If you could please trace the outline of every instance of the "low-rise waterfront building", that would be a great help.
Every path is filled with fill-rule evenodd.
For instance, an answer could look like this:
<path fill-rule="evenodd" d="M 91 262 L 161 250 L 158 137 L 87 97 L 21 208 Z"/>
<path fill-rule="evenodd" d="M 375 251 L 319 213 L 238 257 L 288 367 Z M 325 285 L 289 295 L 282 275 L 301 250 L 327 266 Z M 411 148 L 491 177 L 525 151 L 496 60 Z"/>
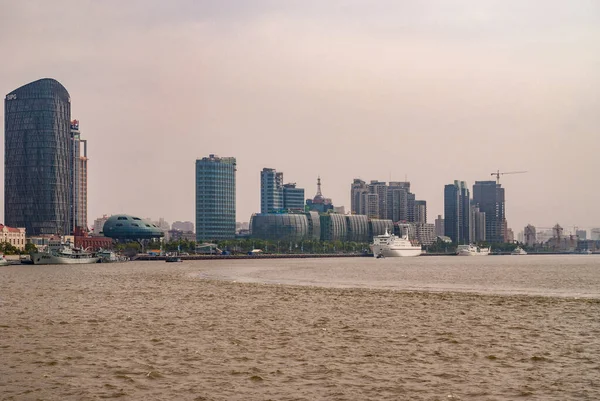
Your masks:
<path fill-rule="evenodd" d="M 13 246 L 19 250 L 23 251 L 25 249 L 26 239 L 26 228 L 18 228 L 10 227 L 0 224 L 0 242 L 4 242 L 8 243 Z"/>

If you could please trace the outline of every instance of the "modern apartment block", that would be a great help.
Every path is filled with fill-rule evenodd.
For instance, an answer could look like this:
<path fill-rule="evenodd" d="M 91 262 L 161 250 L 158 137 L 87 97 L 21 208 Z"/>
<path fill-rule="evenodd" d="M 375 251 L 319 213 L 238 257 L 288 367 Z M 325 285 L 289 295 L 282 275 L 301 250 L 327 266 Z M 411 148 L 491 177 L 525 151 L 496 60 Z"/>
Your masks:
<path fill-rule="evenodd" d="M 473 187 L 473 203 L 479 207 L 480 211 L 485 213 L 486 225 L 486 241 L 494 243 L 505 242 L 506 238 L 505 197 L 505 193 L 502 187 L 494 181 L 476 181 Z"/>
<path fill-rule="evenodd" d="M 351 185 L 351 210 L 353 214 L 362 214 L 372 218 L 391 220 L 395 222 L 403 221 L 408 222 L 426 223 L 426 201 L 417 201 L 414 194 L 410 192 L 410 182 L 401 182 L 393 181 L 389 183 L 373 180 L 368 183 L 359 179 L 354 179 Z"/>
<path fill-rule="evenodd" d="M 261 172 L 261 214 L 278 213 L 289 210 L 296 211 L 303 211 L 305 199 L 304 197 L 305 193 L 303 188 L 297 188 L 296 183 L 290 183 L 284 184 L 283 177 L 283 173 L 271 168 L 264 168 Z"/>
<path fill-rule="evenodd" d="M 196 238 L 198 242 L 214 240 L 231 239 L 235 238 L 236 220 L 236 159 L 232 157 L 219 157 L 211 153 L 209 156 L 196 160 Z"/>
<path fill-rule="evenodd" d="M 71 100 L 68 91 L 55 79 L 41 79 L 25 85 L 7 94 L 5 98 L 5 224 L 11 227 L 24 227 L 28 235 L 55 234 L 66 235 L 72 232 L 72 221 L 74 188 L 72 184 L 74 167 L 71 134 Z"/>
<path fill-rule="evenodd" d="M 264 168 L 261 172 L 261 213 L 264 214 L 271 213 L 283 210 L 283 173 L 271 168 Z"/>
<path fill-rule="evenodd" d="M 286 211 L 303 211 L 305 203 L 305 192 L 303 188 L 297 188 L 295 183 L 288 183 L 283 185 L 283 206 Z"/>
<path fill-rule="evenodd" d="M 470 195 L 465 181 L 454 181 L 454 183 L 446 185 L 444 189 L 444 222 L 445 236 L 449 237 L 454 243 L 461 244 L 467 244 L 471 242 L 470 233 Z"/>

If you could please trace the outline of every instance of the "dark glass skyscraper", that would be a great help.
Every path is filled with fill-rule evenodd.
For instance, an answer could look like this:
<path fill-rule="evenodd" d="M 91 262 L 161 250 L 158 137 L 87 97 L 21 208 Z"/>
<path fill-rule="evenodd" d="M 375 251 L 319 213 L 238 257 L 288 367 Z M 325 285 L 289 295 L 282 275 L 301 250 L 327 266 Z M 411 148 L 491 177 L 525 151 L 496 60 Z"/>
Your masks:
<path fill-rule="evenodd" d="M 444 224 L 445 236 L 450 237 L 453 242 L 459 244 L 467 244 L 471 242 L 470 233 L 470 195 L 465 181 L 454 181 L 454 184 L 449 184 L 444 187 Z"/>
<path fill-rule="evenodd" d="M 25 227 L 28 235 L 51 234 L 70 234 L 70 210 L 72 187 L 71 126 L 70 96 L 66 89 L 54 79 L 40 79 L 10 92 L 5 99 L 5 224 L 14 227 Z"/>
<path fill-rule="evenodd" d="M 505 198 L 504 189 L 494 181 L 476 181 L 473 187 L 473 203 L 478 206 L 480 211 L 485 213 L 486 240 L 490 242 L 505 242 L 505 234 L 504 230 L 505 222 Z"/>
<path fill-rule="evenodd" d="M 235 237 L 236 219 L 236 183 L 235 179 L 236 165 L 236 159 L 232 157 L 221 158 L 212 154 L 196 161 L 196 235 L 197 241 L 231 239 Z"/>

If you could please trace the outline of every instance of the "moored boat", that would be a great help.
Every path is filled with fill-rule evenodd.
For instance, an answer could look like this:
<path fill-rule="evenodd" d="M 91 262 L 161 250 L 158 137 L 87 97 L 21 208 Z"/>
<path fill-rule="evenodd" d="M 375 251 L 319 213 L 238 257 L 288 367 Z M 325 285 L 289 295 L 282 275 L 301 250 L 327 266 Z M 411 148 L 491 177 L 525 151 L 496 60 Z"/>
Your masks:
<path fill-rule="evenodd" d="M 489 247 L 485 248 L 472 244 L 467 245 L 458 245 L 456 252 L 458 256 L 485 256 L 489 255 L 490 251 Z"/>
<path fill-rule="evenodd" d="M 370 246 L 372 252 L 375 258 L 390 257 L 409 257 L 421 255 L 422 250 L 420 245 L 415 245 L 409 240 L 407 234 L 400 237 L 390 233 L 386 230 L 385 234 L 373 237 L 373 242 Z"/>
<path fill-rule="evenodd" d="M 518 247 L 514 249 L 511 253 L 511 255 L 527 255 L 527 252 L 519 246 Z"/>
<path fill-rule="evenodd" d="M 9 264 L 9 263 L 4 254 L 0 254 L 0 266 L 5 266 Z"/>
<path fill-rule="evenodd" d="M 98 262 L 99 258 L 90 252 L 75 247 L 69 242 L 65 243 L 59 242 L 51 242 L 45 251 L 31 252 L 31 260 L 35 265 L 56 264 L 89 264 Z"/>
<path fill-rule="evenodd" d="M 101 263 L 113 263 L 124 262 L 128 260 L 128 258 L 124 256 L 119 255 L 113 251 L 109 250 L 100 249 L 95 255 L 99 258 L 98 262 Z"/>

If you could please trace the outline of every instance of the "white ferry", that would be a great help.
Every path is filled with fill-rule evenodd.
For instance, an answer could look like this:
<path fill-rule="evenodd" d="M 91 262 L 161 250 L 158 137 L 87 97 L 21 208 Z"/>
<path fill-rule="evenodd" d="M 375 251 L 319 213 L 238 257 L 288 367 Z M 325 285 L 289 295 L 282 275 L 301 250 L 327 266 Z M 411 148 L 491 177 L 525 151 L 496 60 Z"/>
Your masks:
<path fill-rule="evenodd" d="M 489 255 L 490 251 L 490 247 L 483 248 L 473 244 L 467 245 L 458 245 L 456 253 L 460 256 L 485 256 Z"/>
<path fill-rule="evenodd" d="M 527 252 L 519 246 L 518 247 L 514 249 L 511 253 L 511 255 L 527 255 Z"/>
<path fill-rule="evenodd" d="M 422 251 L 420 245 L 413 245 L 406 234 L 401 237 L 391 234 L 386 230 L 385 234 L 373 237 L 373 244 L 370 245 L 371 250 L 375 258 L 388 257 L 408 257 L 421 255 Z"/>
<path fill-rule="evenodd" d="M 35 265 L 56 264 L 86 264 L 98 262 L 99 258 L 95 256 L 91 253 L 73 246 L 70 242 L 64 243 L 56 241 L 58 242 L 50 242 L 46 251 L 31 253 L 31 260 Z"/>

